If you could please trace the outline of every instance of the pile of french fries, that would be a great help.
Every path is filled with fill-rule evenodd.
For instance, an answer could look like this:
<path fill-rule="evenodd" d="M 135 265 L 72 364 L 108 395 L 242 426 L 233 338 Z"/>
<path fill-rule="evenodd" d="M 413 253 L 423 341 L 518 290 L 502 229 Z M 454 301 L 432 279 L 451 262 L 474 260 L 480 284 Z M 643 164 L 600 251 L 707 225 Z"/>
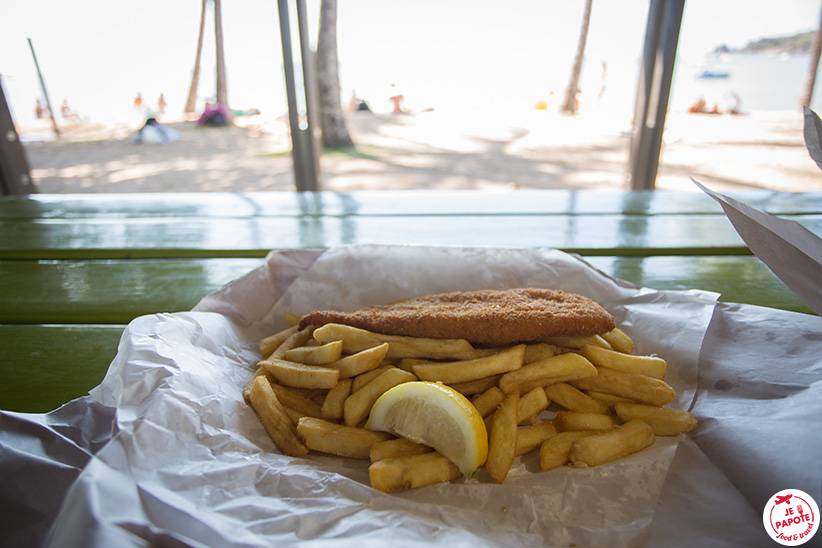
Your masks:
<path fill-rule="evenodd" d="M 369 476 L 372 487 L 387 492 L 450 481 L 463 475 L 451 461 L 423 445 L 363 428 L 373 404 L 387 390 L 402 383 L 419 380 L 443 382 L 468 397 L 486 422 L 489 448 L 485 469 L 496 482 L 503 483 L 516 457 L 537 450 L 543 472 L 568 464 L 580 467 L 601 465 L 652 446 L 656 436 L 674 436 L 690 431 L 698 424 L 690 412 L 665 408 L 676 397 L 673 388 L 665 382 L 667 363 L 660 357 L 635 355 L 633 340 L 618 328 L 601 336 L 559 337 L 505 347 L 478 347 L 459 339 L 431 339 L 385 335 L 338 324 L 298 329 L 299 317 L 285 314 L 291 327 L 261 340 L 259 367 L 244 389 L 244 396 L 279 449 L 285 454 L 298 457 L 314 451 L 346 457 L 370 459 Z"/>

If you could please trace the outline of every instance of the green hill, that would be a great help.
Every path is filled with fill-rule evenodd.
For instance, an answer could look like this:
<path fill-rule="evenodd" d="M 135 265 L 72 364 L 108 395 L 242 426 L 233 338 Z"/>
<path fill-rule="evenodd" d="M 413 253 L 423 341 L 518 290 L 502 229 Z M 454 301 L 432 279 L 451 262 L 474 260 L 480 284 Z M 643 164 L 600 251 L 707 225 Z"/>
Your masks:
<path fill-rule="evenodd" d="M 806 54 L 810 52 L 815 32 L 816 31 L 809 31 L 788 36 L 774 37 L 765 37 L 750 41 L 746 45 L 741 48 L 733 48 L 724 44 L 716 47 L 713 52 L 718 53 L 770 54 Z"/>

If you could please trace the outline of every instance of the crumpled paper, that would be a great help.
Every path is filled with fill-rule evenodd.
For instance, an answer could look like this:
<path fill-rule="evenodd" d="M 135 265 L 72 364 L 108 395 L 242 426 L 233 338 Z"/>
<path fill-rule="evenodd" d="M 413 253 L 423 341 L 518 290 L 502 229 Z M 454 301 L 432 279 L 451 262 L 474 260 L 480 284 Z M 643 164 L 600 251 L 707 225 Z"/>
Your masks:
<path fill-rule="evenodd" d="M 739 546 L 770 546 L 760 516 L 765 502 L 774 492 L 791 486 L 820 497 L 822 445 L 818 433 L 821 402 L 819 344 L 822 325 L 818 317 L 741 305 L 715 304 L 716 295 L 700 291 L 656 291 L 613 280 L 573 256 L 552 250 L 361 246 L 316 252 L 271 253 L 262 266 L 201 302 L 192 312 L 142 317 L 129 324 L 105 380 L 61 419 L 92 435 L 91 440 L 78 435 L 54 418 L 3 412 L 2 449 L 19 451 L 21 465 L 30 461 L 52 463 L 38 486 L 49 494 L 49 479 L 56 469 L 68 477 L 82 469 L 70 487 L 47 535 L 48 546 L 269 546 L 308 545 L 417 546 L 443 543 L 477 546 Z M 254 370 L 259 338 L 284 327 L 282 311 L 302 313 L 315 308 L 350 308 L 438 291 L 541 286 L 582 293 L 602 303 L 634 339 L 639 353 L 657 353 L 669 360 L 670 382 L 679 395 L 671 407 L 694 410 L 701 425 L 692 435 L 661 439 L 650 449 L 608 465 L 584 470 L 567 468 L 541 474 L 534 454 L 518 460 L 502 487 L 486 477 L 383 495 L 368 486 L 366 462 L 314 454 L 298 459 L 280 455 L 250 409 L 242 401 L 241 389 Z M 34 515 L 46 497 L 31 497 L 22 510 Z M 41 443 L 19 438 L 29 429 Z M 37 475 L 27 475 L 20 482 L 34 482 Z M 76 452 L 74 467 L 66 464 Z"/>
<path fill-rule="evenodd" d="M 798 296 L 817 314 L 822 315 L 822 239 L 794 220 L 780 218 L 761 211 L 727 196 L 714 192 L 698 182 L 693 181 L 700 189 L 717 201 L 739 234 L 754 254 L 761 260 Z"/>

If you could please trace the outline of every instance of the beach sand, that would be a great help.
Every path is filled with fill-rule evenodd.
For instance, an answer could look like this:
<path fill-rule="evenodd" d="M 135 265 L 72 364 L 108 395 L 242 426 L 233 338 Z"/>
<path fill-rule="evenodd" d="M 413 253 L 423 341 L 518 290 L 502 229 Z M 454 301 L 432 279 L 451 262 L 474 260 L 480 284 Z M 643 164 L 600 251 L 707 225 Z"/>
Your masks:
<path fill-rule="evenodd" d="M 321 159 L 321 187 L 330 191 L 426 189 L 478 189 L 497 190 L 534 189 L 628 189 L 627 174 L 631 129 L 626 121 L 591 116 L 569 117 L 537 110 L 501 115 L 462 114 L 434 111 L 399 115 L 353 113 L 346 120 L 357 150 L 326 152 Z M 48 126 L 20 129 L 38 193 L 219 192 L 292 191 L 294 186 L 287 118 L 240 117 L 232 128 L 202 128 L 189 121 L 169 121 L 166 125 L 180 132 L 181 140 L 163 144 L 139 144 L 133 138 L 140 125 L 106 125 L 82 122 L 62 126 L 60 139 L 48 138 Z M 691 178 L 721 192 L 755 188 L 797 192 L 822 189 L 822 173 L 808 154 L 803 138 L 801 113 L 758 113 L 735 116 L 669 114 L 656 188 L 698 192 Z"/>

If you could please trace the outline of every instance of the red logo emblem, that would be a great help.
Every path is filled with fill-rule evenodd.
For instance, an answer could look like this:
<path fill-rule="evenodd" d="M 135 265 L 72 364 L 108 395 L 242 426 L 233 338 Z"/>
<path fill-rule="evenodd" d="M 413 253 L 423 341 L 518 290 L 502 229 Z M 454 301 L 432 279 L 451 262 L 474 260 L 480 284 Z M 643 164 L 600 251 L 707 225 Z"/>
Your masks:
<path fill-rule="evenodd" d="M 812 497 L 802 491 L 791 489 L 787 489 L 775 494 L 766 505 L 763 512 L 763 523 L 766 530 L 772 539 L 785 546 L 799 546 L 809 541 L 815 534 L 819 526 L 819 507 Z"/>

